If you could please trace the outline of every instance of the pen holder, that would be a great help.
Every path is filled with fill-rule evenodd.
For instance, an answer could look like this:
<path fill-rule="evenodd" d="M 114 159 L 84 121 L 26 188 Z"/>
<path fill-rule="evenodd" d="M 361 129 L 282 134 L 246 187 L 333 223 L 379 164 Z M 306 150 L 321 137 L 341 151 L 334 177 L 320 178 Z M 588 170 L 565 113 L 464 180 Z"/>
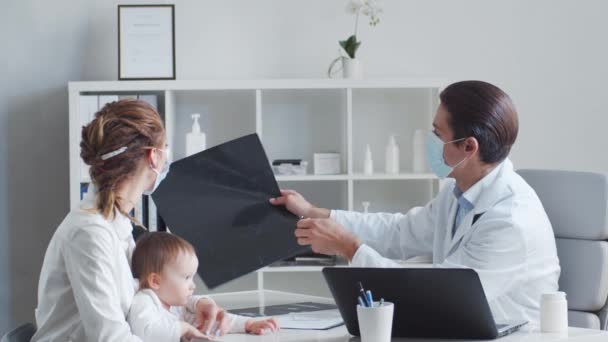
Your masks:
<path fill-rule="evenodd" d="M 361 341 L 364 342 L 390 342 L 391 338 L 393 321 L 394 304 L 390 302 L 384 302 L 381 307 L 378 302 L 374 302 L 372 307 L 364 307 L 360 305 L 357 305 L 357 312 Z"/>

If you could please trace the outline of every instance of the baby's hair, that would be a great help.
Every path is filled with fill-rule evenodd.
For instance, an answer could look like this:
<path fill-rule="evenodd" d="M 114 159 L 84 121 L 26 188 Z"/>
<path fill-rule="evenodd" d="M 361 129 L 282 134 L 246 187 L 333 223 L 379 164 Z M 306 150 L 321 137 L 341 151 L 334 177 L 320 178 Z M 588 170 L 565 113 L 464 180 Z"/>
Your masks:
<path fill-rule="evenodd" d="M 196 255 L 194 247 L 187 241 L 175 235 L 165 232 L 149 232 L 142 235 L 137 241 L 135 249 L 132 258 L 132 268 L 133 276 L 139 279 L 140 289 L 149 288 L 148 276 L 153 273 L 161 273 L 165 266 L 171 262 L 175 261 L 181 253 L 187 254 Z"/>

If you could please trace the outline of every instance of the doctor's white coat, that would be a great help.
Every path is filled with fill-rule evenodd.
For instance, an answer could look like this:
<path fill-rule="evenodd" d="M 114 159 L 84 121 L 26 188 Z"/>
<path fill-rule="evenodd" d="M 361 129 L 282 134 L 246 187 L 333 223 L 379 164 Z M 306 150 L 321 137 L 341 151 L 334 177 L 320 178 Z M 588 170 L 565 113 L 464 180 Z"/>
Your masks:
<path fill-rule="evenodd" d="M 452 230 L 458 202 L 453 192 L 456 182 L 450 178 L 436 197 L 424 207 L 413 208 L 405 214 L 372 213 L 366 214 L 335 210 L 330 214 L 332 218 L 359 237 L 363 243 L 352 260 L 352 265 L 360 267 L 402 267 L 393 259 L 407 259 L 414 256 L 432 255 L 434 267 L 455 268 L 470 268 L 477 271 L 496 321 L 524 319 L 533 322 L 539 322 L 540 303 L 541 293 L 558 291 L 558 281 L 560 270 L 552 226 L 536 193 L 513 169 L 512 163 L 507 159 L 463 194 L 475 207 L 465 216 L 452 238 Z"/>

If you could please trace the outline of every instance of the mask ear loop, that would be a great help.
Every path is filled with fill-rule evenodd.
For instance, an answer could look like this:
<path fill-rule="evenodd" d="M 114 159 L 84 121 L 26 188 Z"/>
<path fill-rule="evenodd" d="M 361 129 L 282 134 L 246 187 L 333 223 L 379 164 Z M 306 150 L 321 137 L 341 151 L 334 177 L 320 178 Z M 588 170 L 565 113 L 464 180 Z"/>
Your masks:
<path fill-rule="evenodd" d="M 467 156 L 459 162 L 450 168 L 454 169 L 456 168 L 471 156 Z M 468 138 L 462 138 L 454 140 L 444 143 L 444 145 L 447 144 L 452 143 L 463 140 L 465 140 Z"/>

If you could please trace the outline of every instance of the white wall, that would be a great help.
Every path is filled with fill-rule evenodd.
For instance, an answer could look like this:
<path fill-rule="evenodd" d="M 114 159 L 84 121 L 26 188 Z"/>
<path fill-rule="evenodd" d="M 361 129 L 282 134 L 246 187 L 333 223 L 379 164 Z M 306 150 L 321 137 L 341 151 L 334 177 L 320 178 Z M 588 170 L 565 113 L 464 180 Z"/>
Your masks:
<path fill-rule="evenodd" d="M 361 24 L 359 35 L 363 43 L 359 51 L 369 77 L 398 77 L 413 73 L 443 77 L 451 80 L 482 79 L 499 85 L 513 97 L 520 114 L 520 135 L 512 154 L 516 167 L 527 167 L 608 171 L 608 161 L 603 134 L 608 122 L 603 104 L 608 68 L 607 22 L 608 2 L 601 0 L 502 0 L 382 0 L 385 10 L 375 30 Z M 112 80 L 117 78 L 116 1 L 26 1 L 8 0 L 0 13 L 1 68 L 0 129 L 0 333 L 14 323 L 33 319 L 37 279 L 46 243 L 68 209 L 67 82 L 74 80 Z M 337 40 L 347 38 L 353 25 L 353 18 L 344 13 L 346 0 L 221 0 L 177 0 L 176 4 L 177 74 L 180 79 L 323 77 L 328 64 L 337 53 Z"/>
<path fill-rule="evenodd" d="M 0 15 L 0 333 L 17 323 L 33 320 L 33 311 L 36 301 L 36 288 L 43 255 L 51 235 L 66 214 L 68 207 L 68 155 L 67 97 L 66 81 L 81 78 L 82 63 L 87 47 L 84 40 L 89 30 L 87 20 L 92 14 L 88 4 L 75 1 L 60 0 L 53 2 L 8 0 L 2 2 Z"/>
<path fill-rule="evenodd" d="M 519 109 L 521 121 L 521 134 L 512 155 L 517 167 L 540 167 L 589 170 L 608 170 L 608 158 L 604 152 L 601 136 L 608 120 L 602 115 L 601 100 L 604 96 L 604 81 L 608 75 L 608 47 L 606 43 L 608 24 L 604 17 L 608 4 L 601 0 L 570 1 L 540 0 L 533 1 L 517 0 L 500 1 L 468 0 L 443 1 L 435 0 L 383 0 L 385 10 L 376 29 L 360 24 L 360 58 L 364 61 L 367 77 L 397 77 L 414 73 L 444 77 L 450 80 L 481 79 L 495 83 L 511 95 Z M 272 0 L 250 1 L 238 0 L 200 1 L 176 1 L 177 20 L 177 74 L 180 79 L 252 78 L 269 77 L 323 77 L 328 64 L 338 51 L 337 40 L 349 36 L 354 19 L 344 13 L 346 0 Z M 96 23 L 110 28 L 96 32 L 95 39 L 104 51 L 85 66 L 86 79 L 115 79 L 117 67 L 116 56 L 114 5 L 109 2 L 101 7 Z"/>

